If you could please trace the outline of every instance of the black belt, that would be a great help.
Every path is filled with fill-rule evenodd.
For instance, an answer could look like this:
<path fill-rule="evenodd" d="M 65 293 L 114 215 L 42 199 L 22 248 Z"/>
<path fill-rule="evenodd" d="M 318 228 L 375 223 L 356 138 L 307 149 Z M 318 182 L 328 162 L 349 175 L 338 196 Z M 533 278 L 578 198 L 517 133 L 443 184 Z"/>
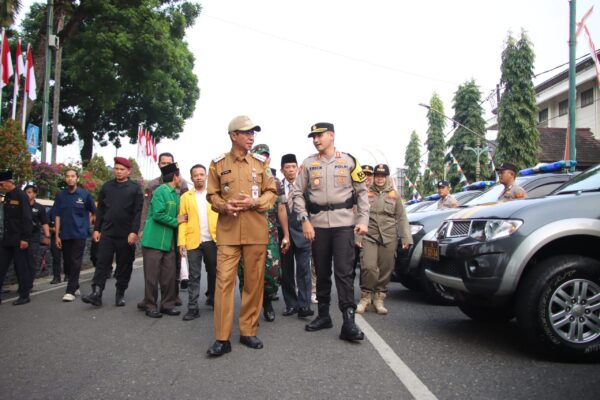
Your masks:
<path fill-rule="evenodd" d="M 351 209 L 355 205 L 352 197 L 342 203 L 330 204 L 320 205 L 312 203 L 308 204 L 308 211 L 312 214 L 316 214 L 322 211 L 331 211 L 339 209 Z"/>

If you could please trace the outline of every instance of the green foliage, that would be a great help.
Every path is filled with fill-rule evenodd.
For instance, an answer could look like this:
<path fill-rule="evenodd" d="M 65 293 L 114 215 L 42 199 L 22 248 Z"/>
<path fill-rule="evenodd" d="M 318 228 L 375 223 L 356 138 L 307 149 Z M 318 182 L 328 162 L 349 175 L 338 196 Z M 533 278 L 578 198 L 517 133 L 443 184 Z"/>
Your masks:
<path fill-rule="evenodd" d="M 430 108 L 427 113 L 428 125 L 426 145 L 428 152 L 428 167 L 430 171 L 424 181 L 424 189 L 426 193 L 432 193 L 435 189 L 434 183 L 444 176 L 444 158 L 445 150 L 444 129 L 446 125 L 443 103 L 437 93 L 434 93 L 430 100 Z"/>
<path fill-rule="evenodd" d="M 6 119 L 3 123 L 0 129 L 0 171 L 12 170 L 15 183 L 18 185 L 25 183 L 30 180 L 32 176 L 31 159 L 24 136 L 21 131 L 20 124 L 10 119 Z"/>
<path fill-rule="evenodd" d="M 22 0 L 0 0 L 0 25 L 3 27 L 9 27 L 13 24 L 16 16 L 19 12 L 22 7 Z"/>
<path fill-rule="evenodd" d="M 405 198 L 410 198 L 414 188 L 409 187 L 409 183 L 416 184 L 420 179 L 420 152 L 421 147 L 420 140 L 415 130 L 411 134 L 409 144 L 406 149 L 405 154 L 405 165 L 407 169 L 406 177 L 409 179 L 405 183 Z"/>
<path fill-rule="evenodd" d="M 200 5 L 189 1 L 127 0 L 106 0 L 102 1 L 66 1 L 68 11 L 63 43 L 60 122 L 65 128 L 58 143 L 65 144 L 72 143 L 78 136 L 83 142 L 81 153 L 82 160 L 87 163 L 92 157 L 94 139 L 105 146 L 109 141 L 119 148 L 123 139 L 136 143 L 138 125 L 143 122 L 158 142 L 162 138 L 176 139 L 183 128 L 185 120 L 192 116 L 199 93 L 197 78 L 193 73 L 194 59 L 184 39 L 185 29 L 193 25 L 201 10 Z M 44 28 L 39 26 L 41 9 L 32 9 L 23 27 L 30 29 L 26 34 L 33 37 Z"/>
<path fill-rule="evenodd" d="M 506 42 L 506 46 L 502 54 L 501 80 L 504 85 L 504 91 L 498 109 L 499 114 L 498 118 L 499 132 L 497 141 L 498 145 L 495 157 L 496 164 L 506 161 L 515 164 L 519 168 L 536 165 L 539 151 L 539 132 L 537 128 L 537 107 L 532 79 L 534 75 L 534 61 L 535 57 L 531 42 L 523 31 L 518 42 L 509 34 Z"/>
<path fill-rule="evenodd" d="M 476 149 L 486 147 L 485 134 L 485 121 L 483 117 L 483 109 L 481 106 L 481 93 L 477 85 L 474 80 L 470 80 L 459 86 L 454 96 L 453 102 L 453 106 L 455 113 L 453 119 L 464 126 L 459 125 L 448 143 L 452 153 L 458 162 L 469 182 L 474 182 L 476 180 L 476 169 L 477 157 L 475 152 L 464 148 L 469 147 Z M 488 178 L 489 173 L 487 165 L 488 157 L 486 151 L 480 155 L 479 163 L 480 167 L 480 179 Z M 461 174 L 455 172 L 447 175 L 453 183 L 458 183 Z M 480 134 L 482 136 L 477 136 L 473 132 Z M 447 162 L 451 161 L 448 157 Z"/>
<path fill-rule="evenodd" d="M 63 175 L 62 171 L 64 167 L 62 164 L 57 164 L 53 165 L 45 162 L 39 163 L 35 160 L 32 164 L 32 181 L 38 188 L 38 196 L 41 198 L 48 198 L 53 199 L 59 191 L 63 182 Z"/>

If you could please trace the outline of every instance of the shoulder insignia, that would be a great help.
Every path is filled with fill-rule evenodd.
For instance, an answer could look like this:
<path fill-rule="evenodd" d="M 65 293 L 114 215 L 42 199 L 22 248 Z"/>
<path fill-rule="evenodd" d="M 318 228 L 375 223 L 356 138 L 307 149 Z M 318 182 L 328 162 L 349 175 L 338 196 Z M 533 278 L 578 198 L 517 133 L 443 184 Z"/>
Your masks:
<path fill-rule="evenodd" d="M 395 198 L 393 199 L 397 198 L 397 194 L 395 190 L 393 190 L 388 193 L 388 197 L 393 198 Z"/>
<path fill-rule="evenodd" d="M 269 178 L 274 176 L 272 174 L 272 173 L 270 168 L 266 168 L 265 171 L 265 176 Z"/>
<path fill-rule="evenodd" d="M 264 163 L 267 159 L 265 156 L 255 153 L 252 153 L 252 156 L 256 159 Z"/>
<path fill-rule="evenodd" d="M 354 168 L 351 173 L 351 177 L 354 182 L 361 183 L 365 181 L 366 180 L 366 176 L 363 171 L 362 168 L 359 163 L 356 159 L 355 157 L 348 153 L 344 153 L 348 156 L 353 160 L 355 164 Z"/>
<path fill-rule="evenodd" d="M 212 160 L 214 163 L 218 163 L 220 161 L 225 158 L 226 154 L 227 153 L 224 153 L 220 155 Z"/>

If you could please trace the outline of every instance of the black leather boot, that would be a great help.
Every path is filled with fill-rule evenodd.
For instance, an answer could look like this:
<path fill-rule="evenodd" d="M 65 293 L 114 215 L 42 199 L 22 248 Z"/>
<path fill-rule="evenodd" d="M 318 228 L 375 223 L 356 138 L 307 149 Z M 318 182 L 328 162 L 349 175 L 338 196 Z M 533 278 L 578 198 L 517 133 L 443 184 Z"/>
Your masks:
<path fill-rule="evenodd" d="M 102 305 L 102 291 L 99 286 L 92 286 L 92 291 L 93 292 L 88 295 L 82 297 L 82 300 L 84 303 L 91 304 L 98 307 Z"/>
<path fill-rule="evenodd" d="M 121 307 L 125 306 L 124 291 L 125 290 L 121 290 L 117 289 L 115 299 L 115 306 L 120 307 Z"/>
<path fill-rule="evenodd" d="M 347 307 L 343 312 L 343 323 L 340 335 L 340 339 L 349 341 L 362 340 L 364 339 L 364 334 L 358 327 L 355 323 L 355 311 L 353 307 Z"/>
<path fill-rule="evenodd" d="M 263 315 L 265 320 L 269 322 L 273 322 L 275 319 L 275 313 L 272 304 L 270 296 L 266 295 L 264 296 L 263 305 Z"/>
<path fill-rule="evenodd" d="M 305 326 L 306 331 L 319 331 L 317 330 L 332 328 L 333 326 L 331 318 L 329 314 L 329 304 L 324 304 L 318 303 L 318 315 L 315 319 Z"/>

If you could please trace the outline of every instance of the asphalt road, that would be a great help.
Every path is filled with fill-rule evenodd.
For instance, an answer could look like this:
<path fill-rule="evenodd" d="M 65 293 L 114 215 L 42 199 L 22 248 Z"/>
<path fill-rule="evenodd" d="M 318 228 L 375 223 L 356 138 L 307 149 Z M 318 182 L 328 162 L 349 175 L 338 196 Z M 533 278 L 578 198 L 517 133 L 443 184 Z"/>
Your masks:
<path fill-rule="evenodd" d="M 0 394 L 1 400 L 16 399 L 330 399 L 400 399 L 423 398 L 456 399 L 600 399 L 600 364 L 563 364 L 531 354 L 521 341 L 515 324 L 493 325 L 480 324 L 469 320 L 453 307 L 431 306 L 424 302 L 419 294 L 392 283 L 386 305 L 391 312 L 387 317 L 368 312 L 357 321 L 372 332 L 363 343 L 348 343 L 338 339 L 342 315 L 332 307 L 335 328 L 318 332 L 304 332 L 305 320 L 281 316 L 284 306 L 282 299 L 274 303 L 278 318 L 272 324 L 261 320 L 259 335 L 266 347 L 261 350 L 252 350 L 238 343 L 239 335 L 235 324 L 232 340 L 233 352 L 216 359 L 207 359 L 206 350 L 213 342 L 212 309 L 202 305 L 200 319 L 188 322 L 166 315 L 161 319 L 150 319 L 136 309 L 136 302 L 143 297 L 143 273 L 139 268 L 134 271 L 130 288 L 126 293 L 127 305 L 121 309 L 114 306 L 114 280 L 108 281 L 102 308 L 95 308 L 78 300 L 73 303 L 61 303 L 64 287 L 38 283 L 30 304 L 16 308 L 8 301 L 15 293 L 4 294 L 0 312 Z M 89 292 L 89 280 L 82 284 L 83 293 Z M 184 312 L 187 293 L 182 292 Z"/>

